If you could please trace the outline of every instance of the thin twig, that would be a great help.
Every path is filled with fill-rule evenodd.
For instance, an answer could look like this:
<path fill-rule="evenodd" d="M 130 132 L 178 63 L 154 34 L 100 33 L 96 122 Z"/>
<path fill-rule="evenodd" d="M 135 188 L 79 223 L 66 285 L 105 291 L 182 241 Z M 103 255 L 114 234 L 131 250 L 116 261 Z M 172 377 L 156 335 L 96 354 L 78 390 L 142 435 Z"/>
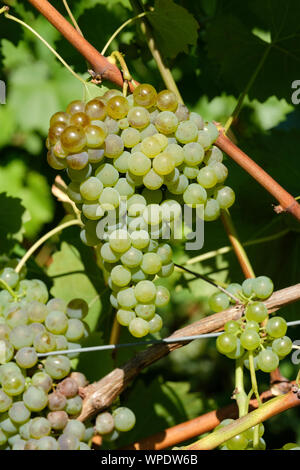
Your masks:
<path fill-rule="evenodd" d="M 83 34 L 72 12 L 68 4 L 67 0 L 62 0 L 66 10 L 75 28 L 80 35 L 83 36 Z"/>

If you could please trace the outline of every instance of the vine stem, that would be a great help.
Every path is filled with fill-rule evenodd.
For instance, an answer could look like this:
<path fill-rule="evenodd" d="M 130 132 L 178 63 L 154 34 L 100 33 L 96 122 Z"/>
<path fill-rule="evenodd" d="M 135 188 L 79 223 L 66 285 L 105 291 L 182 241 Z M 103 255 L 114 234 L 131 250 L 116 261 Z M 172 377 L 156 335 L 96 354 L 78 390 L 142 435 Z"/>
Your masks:
<path fill-rule="evenodd" d="M 254 278 L 255 276 L 253 269 L 246 252 L 243 246 L 240 241 L 236 230 L 229 212 L 228 210 L 221 210 L 221 219 L 236 256 L 238 260 L 244 274 L 246 278 Z"/>
<path fill-rule="evenodd" d="M 248 412 L 248 398 L 244 388 L 244 371 L 243 358 L 242 360 L 241 358 L 236 360 L 235 371 L 235 398 L 239 411 L 239 417 L 241 417 L 247 414 Z"/>
<path fill-rule="evenodd" d="M 253 391 L 260 406 L 262 404 L 259 396 L 258 389 L 257 381 L 255 371 L 254 360 L 253 353 L 251 350 L 249 353 L 249 363 L 251 380 L 252 388 Z"/>
<path fill-rule="evenodd" d="M 19 273 L 24 265 L 25 265 L 27 261 L 36 250 L 47 240 L 57 233 L 63 230 L 68 227 L 75 225 L 82 225 L 81 221 L 78 219 L 72 219 L 60 225 L 59 225 L 47 233 L 43 236 L 35 243 L 31 247 L 22 258 L 19 262 L 15 269 L 16 272 Z"/>
<path fill-rule="evenodd" d="M 248 429 L 290 408 L 300 405 L 300 400 L 297 396 L 297 394 L 292 392 L 276 397 L 265 403 L 257 409 L 251 412 L 245 416 L 214 432 L 192 444 L 188 445 L 182 449 L 186 450 L 212 450 L 238 434 L 242 433 Z"/>
<path fill-rule="evenodd" d="M 258 165 L 244 152 L 240 149 L 226 136 L 222 130 L 221 130 L 218 138 L 215 144 L 237 163 L 274 197 L 279 203 L 282 209 L 283 210 L 290 213 L 300 222 L 300 205 L 291 194 L 290 194 L 280 185 L 264 170 Z"/>

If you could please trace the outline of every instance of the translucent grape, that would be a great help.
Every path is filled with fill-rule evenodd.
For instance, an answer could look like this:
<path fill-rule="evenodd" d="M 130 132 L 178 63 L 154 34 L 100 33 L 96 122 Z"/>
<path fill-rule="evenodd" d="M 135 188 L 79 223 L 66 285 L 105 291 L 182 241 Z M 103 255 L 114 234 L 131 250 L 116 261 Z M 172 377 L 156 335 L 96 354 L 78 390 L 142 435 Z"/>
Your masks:
<path fill-rule="evenodd" d="M 78 395 L 72 398 L 68 399 L 67 398 L 67 403 L 65 409 L 65 410 L 69 415 L 74 416 L 80 414 L 80 413 L 82 409 L 82 400 L 80 396 Z"/>
<path fill-rule="evenodd" d="M 151 160 L 145 155 L 141 152 L 136 152 L 131 154 L 128 160 L 128 166 L 129 170 L 133 175 L 140 176 L 147 174 L 151 167 Z"/>
<path fill-rule="evenodd" d="M 135 308 L 135 310 L 136 316 L 148 321 L 152 319 L 154 317 L 155 313 L 155 305 L 153 304 L 137 304 Z"/>
<path fill-rule="evenodd" d="M 146 188 L 153 191 L 159 189 L 163 185 L 164 181 L 163 177 L 159 174 L 152 168 L 146 173 L 146 174 L 143 178 L 143 183 Z"/>
<path fill-rule="evenodd" d="M 92 99 L 86 104 L 85 108 L 85 112 L 88 117 L 92 120 L 104 120 L 106 116 L 106 106 L 104 102 L 99 99 Z"/>
<path fill-rule="evenodd" d="M 34 348 L 28 347 L 27 347 L 20 348 L 15 357 L 15 359 L 18 365 L 23 368 L 32 368 L 38 361 L 38 359 L 37 354 Z"/>
<path fill-rule="evenodd" d="M 55 338 L 53 334 L 45 331 L 45 332 L 40 333 L 35 337 L 33 345 L 37 352 L 42 353 L 50 352 L 51 351 L 55 350 L 56 346 L 56 343 Z"/>
<path fill-rule="evenodd" d="M 131 430 L 134 427 L 136 420 L 134 413 L 128 408 L 126 407 L 119 407 L 113 412 L 113 416 L 115 425 L 115 428 L 119 431 L 123 432 L 127 432 Z"/>
<path fill-rule="evenodd" d="M 73 101 L 68 105 L 66 110 L 67 114 L 72 115 L 79 112 L 83 112 L 85 108 L 85 103 L 79 100 L 74 100 L 76 101 Z"/>
<path fill-rule="evenodd" d="M 153 159 L 153 168 L 157 174 L 162 175 L 167 175 L 171 173 L 174 170 L 176 162 L 171 154 L 166 152 L 162 152 Z"/>
<path fill-rule="evenodd" d="M 0 414 L 9 410 L 12 404 L 12 400 L 11 396 L 7 394 L 1 389 L 0 390 Z"/>
<path fill-rule="evenodd" d="M 169 90 L 164 90 L 157 94 L 157 107 L 162 111 L 175 111 L 178 105 L 178 101 L 176 96 L 175 93 Z"/>
<path fill-rule="evenodd" d="M 131 245 L 132 233 L 130 236 L 127 230 L 121 229 L 119 229 L 112 232 L 109 237 L 109 243 L 111 248 L 118 253 L 123 253 L 127 251 L 130 247 Z"/>
<path fill-rule="evenodd" d="M 259 323 L 263 322 L 267 317 L 268 315 L 268 311 L 265 305 L 261 302 L 252 302 L 247 305 L 245 312 L 247 320 L 252 320 Z"/>
<path fill-rule="evenodd" d="M 114 134 L 110 134 L 106 137 L 105 142 L 104 153 L 106 157 L 110 158 L 114 158 L 118 157 L 123 153 L 124 149 L 124 144 L 122 138 L 119 136 Z"/>
<path fill-rule="evenodd" d="M 232 352 L 236 349 L 237 345 L 237 338 L 231 333 L 229 333 L 225 332 L 227 333 L 222 333 L 217 339 L 216 344 L 218 351 L 223 354 L 228 354 Z"/>
<path fill-rule="evenodd" d="M 230 302 L 229 298 L 225 293 L 221 292 L 217 292 L 210 297 L 209 302 L 210 307 L 213 311 L 218 312 L 225 310 L 229 307 Z"/>
<path fill-rule="evenodd" d="M 160 133 L 170 135 L 168 134 L 173 134 L 176 130 L 178 126 L 178 120 L 176 116 L 173 112 L 169 111 L 164 111 L 160 113 L 159 113 L 154 122 L 155 125 L 157 129 Z"/>
<path fill-rule="evenodd" d="M 135 287 L 135 296 L 138 302 L 143 303 L 141 304 L 149 303 L 155 300 L 156 294 L 156 288 L 154 284 L 150 281 L 147 280 L 143 281 L 139 281 Z"/>
<path fill-rule="evenodd" d="M 213 168 L 209 166 L 208 166 L 201 168 L 197 176 L 197 182 L 205 188 L 211 188 L 215 186 L 217 184 L 218 180 L 215 172 Z"/>
<path fill-rule="evenodd" d="M 293 343 L 292 344 L 292 340 L 288 337 L 284 335 L 283 337 L 275 339 L 272 344 L 272 348 L 275 353 L 279 356 L 285 356 L 289 354 L 291 352 Z"/>
<path fill-rule="evenodd" d="M 157 97 L 157 93 L 155 89 L 152 85 L 148 84 L 140 84 L 134 89 L 133 94 L 134 101 L 138 106 L 142 106 L 146 108 L 150 108 L 156 104 Z"/>
<path fill-rule="evenodd" d="M 29 427 L 30 435 L 31 437 L 35 439 L 39 439 L 42 437 L 47 436 L 49 435 L 51 431 L 51 427 L 50 423 L 46 418 L 42 417 L 37 417 L 32 420 Z"/>
<path fill-rule="evenodd" d="M 284 318 L 280 317 L 273 317 L 268 320 L 266 327 L 266 332 L 273 338 L 278 338 L 282 337 L 286 334 L 287 328 L 287 324 Z"/>
<path fill-rule="evenodd" d="M 23 400 L 27 408 L 32 411 L 37 412 L 41 411 L 42 410 L 46 407 L 48 401 L 48 397 L 44 390 L 42 388 L 34 386 L 29 386 L 23 395 Z"/>
<path fill-rule="evenodd" d="M 250 350 L 251 351 L 256 349 L 260 344 L 260 337 L 258 333 L 254 330 L 247 328 L 241 335 L 240 340 L 242 345 L 246 350 Z"/>
<path fill-rule="evenodd" d="M 130 268 L 132 268 L 136 267 L 140 265 L 143 259 L 143 255 L 141 251 L 132 246 L 121 256 L 121 260 L 123 264 L 124 265 Z"/>
<path fill-rule="evenodd" d="M 120 119 L 124 118 L 127 114 L 129 110 L 129 106 L 128 102 L 126 98 L 122 96 L 117 96 L 110 98 L 108 102 L 107 101 L 106 109 L 107 113 L 111 118 L 116 119 Z"/>
<path fill-rule="evenodd" d="M 132 148 L 133 147 L 139 143 L 141 138 L 140 136 L 140 132 L 137 129 L 131 128 L 130 127 L 122 131 L 121 136 L 122 139 L 124 143 L 124 146 L 128 148 Z"/>
<path fill-rule="evenodd" d="M 95 175 L 102 183 L 104 187 L 110 187 L 115 185 L 119 178 L 119 173 L 113 165 L 106 163 L 97 168 Z"/>
<path fill-rule="evenodd" d="M 193 167 L 193 166 L 198 165 L 203 161 L 204 155 L 204 150 L 200 143 L 195 142 L 191 142 L 183 146 L 184 160 L 186 164 Z"/>
<path fill-rule="evenodd" d="M 180 143 L 185 144 L 196 141 L 198 136 L 198 129 L 196 124 L 192 121 L 184 121 L 179 123 L 178 127 L 175 133 L 176 138 Z"/>
<path fill-rule="evenodd" d="M 83 423 L 77 420 L 73 419 L 71 420 L 69 420 L 64 430 L 65 433 L 69 433 L 74 436 L 76 436 L 79 440 L 80 441 L 84 439 L 85 431 L 85 427 Z"/>
<path fill-rule="evenodd" d="M 86 136 L 84 131 L 81 127 L 77 126 L 68 126 L 62 133 L 60 137 L 63 148 L 68 151 L 73 153 L 80 152 L 85 146 L 87 141 Z"/>
<path fill-rule="evenodd" d="M 261 299 L 266 299 L 272 294 L 274 287 L 273 283 L 271 279 L 265 276 L 259 276 L 254 280 L 253 285 L 253 290 L 257 297 Z"/>
<path fill-rule="evenodd" d="M 120 265 L 118 265 L 113 268 L 111 272 L 111 277 L 114 284 L 119 287 L 123 287 L 127 286 L 130 282 L 131 278 L 131 273 L 129 269 Z"/>
<path fill-rule="evenodd" d="M 228 186 L 224 186 L 222 187 L 217 189 L 215 193 L 215 198 L 219 204 L 222 209 L 226 209 L 232 206 L 235 200 L 235 194 L 233 190 L 229 187 Z"/>
<path fill-rule="evenodd" d="M 69 358 L 65 356 L 59 355 L 57 356 L 48 356 L 45 361 L 45 371 L 53 378 L 57 380 L 65 377 L 69 374 L 71 366 Z"/>
<path fill-rule="evenodd" d="M 213 221 L 217 219 L 220 215 L 220 206 L 218 202 L 214 199 L 213 198 L 209 198 L 206 202 L 204 208 L 204 220 L 207 221 Z"/>
<path fill-rule="evenodd" d="M 143 255 L 143 257 L 141 265 L 142 270 L 147 274 L 157 274 L 160 270 L 162 266 L 162 262 L 161 259 L 158 254 L 154 253 L 147 253 Z"/>
<path fill-rule="evenodd" d="M 117 319 L 120 324 L 124 326 L 128 326 L 133 319 L 135 318 L 135 314 L 133 310 L 127 309 L 119 309 L 117 312 Z"/>
<path fill-rule="evenodd" d="M 159 314 L 155 314 L 153 318 L 148 322 L 149 329 L 149 333 L 154 334 L 160 331 L 163 325 L 162 319 Z"/>
<path fill-rule="evenodd" d="M 183 197 L 185 203 L 192 207 L 195 207 L 200 204 L 204 204 L 207 198 L 207 194 L 204 188 L 200 185 L 196 183 L 191 183 L 184 192 Z"/>
<path fill-rule="evenodd" d="M 150 115 L 148 111 L 145 108 L 137 106 L 130 109 L 127 116 L 129 124 L 134 128 L 141 129 L 145 128 L 150 122 Z"/>
<path fill-rule="evenodd" d="M 60 435 L 57 442 L 60 450 L 78 450 L 79 448 L 80 443 L 77 437 L 69 433 L 62 433 L 64 434 Z"/>
<path fill-rule="evenodd" d="M 264 372 L 270 372 L 274 370 L 278 367 L 279 363 L 279 359 L 277 355 L 274 351 L 267 349 L 260 351 L 257 360 L 258 367 Z"/>

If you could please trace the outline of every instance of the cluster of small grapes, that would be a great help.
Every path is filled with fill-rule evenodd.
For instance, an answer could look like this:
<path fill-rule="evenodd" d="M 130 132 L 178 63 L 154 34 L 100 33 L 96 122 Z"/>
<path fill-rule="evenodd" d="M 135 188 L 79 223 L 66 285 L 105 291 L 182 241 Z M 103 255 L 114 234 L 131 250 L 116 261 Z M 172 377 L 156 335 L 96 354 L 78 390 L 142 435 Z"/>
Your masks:
<path fill-rule="evenodd" d="M 112 412 L 106 411 L 99 414 L 96 419 L 95 424 L 95 430 L 97 434 L 101 435 L 102 439 L 110 442 L 116 440 L 119 436 L 119 432 L 126 432 L 130 431 L 134 427 L 136 420 L 135 414 L 132 411 L 132 410 L 126 407 L 116 407 Z"/>
<path fill-rule="evenodd" d="M 88 306 L 83 299 L 75 299 L 67 303 L 57 298 L 49 299 L 48 289 L 42 281 L 21 279 L 12 267 L 5 267 L 0 274 L 0 280 L 7 288 L 0 291 L 0 449 L 10 450 L 89 450 L 92 438 L 97 430 L 93 425 L 86 426 L 75 418 L 80 414 L 82 407 L 82 399 L 79 394 L 79 388 L 85 387 L 89 383 L 81 372 L 71 372 L 71 362 L 67 356 L 59 355 L 59 351 L 81 346 L 77 342 L 88 334 L 88 328 L 82 320 L 88 313 Z M 135 423 L 135 416 L 128 408 L 119 407 L 113 413 L 116 432 L 111 435 L 111 440 L 118 438 L 117 431 L 131 430 Z M 50 355 L 44 360 L 38 361 L 38 353 L 46 353 L 58 350 L 58 355 Z"/>
<path fill-rule="evenodd" d="M 198 216 L 207 221 L 214 220 L 219 216 L 221 208 L 228 208 L 233 204 L 235 197 L 233 190 L 224 184 L 228 171 L 224 164 L 222 152 L 213 144 L 219 135 L 214 123 L 204 122 L 201 116 L 188 110 L 185 105 L 179 104 L 174 92 L 165 90 L 158 93 L 150 84 L 138 85 L 131 96 L 125 97 L 117 90 L 109 90 L 103 95 L 88 102 L 76 101 L 70 103 L 65 112 L 58 112 L 52 116 L 47 142 L 49 164 L 56 170 L 66 169 L 71 182 L 68 187 L 68 194 L 82 212 L 84 227 L 81 233 L 81 240 L 88 245 L 97 247 L 105 269 L 109 274 L 109 283 L 114 290 L 111 299 L 114 307 L 118 309 L 118 319 L 122 325 L 126 325 L 134 336 L 141 337 L 159 330 L 162 325 L 161 317 L 155 313 L 155 307 L 159 307 L 169 299 L 169 293 L 160 286 L 156 290 L 152 282 L 156 275 L 166 277 L 173 272 L 172 253 L 171 246 L 161 240 L 179 238 L 182 233 L 182 204 L 195 209 Z"/>
<path fill-rule="evenodd" d="M 287 324 L 284 318 L 277 316 L 268 319 L 268 311 L 262 300 L 269 298 L 273 291 L 273 282 L 267 276 L 261 276 L 245 280 L 242 285 L 234 283 L 228 286 L 227 290 L 239 300 L 245 304 L 245 315 L 238 321 L 230 321 L 226 323 L 224 328 L 225 332 L 218 337 L 216 343 L 218 351 L 232 359 L 244 358 L 244 364 L 249 369 L 249 361 L 248 356 L 251 351 L 254 357 L 254 369 L 266 372 L 271 372 L 277 368 L 280 360 L 290 353 L 292 349 L 292 341 L 289 337 L 285 336 L 287 329 Z M 213 295 L 210 300 L 210 305 L 213 310 L 218 311 L 226 309 L 234 300 L 222 292 Z"/>
<path fill-rule="evenodd" d="M 240 434 L 238 434 L 232 438 L 226 441 L 219 450 L 266 450 L 266 445 L 265 441 L 262 437 L 264 433 L 264 426 L 261 422 L 258 429 L 259 440 L 255 448 L 253 443 L 254 439 L 254 434 L 256 431 L 254 426 L 250 428 L 244 432 Z M 233 419 L 224 419 L 215 429 L 215 431 L 224 427 L 228 425 L 234 421 Z"/>

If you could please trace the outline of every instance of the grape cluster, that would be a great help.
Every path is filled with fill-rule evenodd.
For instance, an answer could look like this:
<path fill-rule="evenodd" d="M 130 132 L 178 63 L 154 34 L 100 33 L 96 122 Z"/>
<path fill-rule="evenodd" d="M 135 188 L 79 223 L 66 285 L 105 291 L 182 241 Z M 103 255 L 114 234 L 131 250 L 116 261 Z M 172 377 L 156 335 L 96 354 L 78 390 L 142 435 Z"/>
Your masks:
<path fill-rule="evenodd" d="M 236 284 L 230 284 L 227 289 L 232 294 L 238 299 L 245 304 L 245 315 L 238 321 L 230 321 L 226 323 L 224 328 L 225 332 L 218 336 L 216 343 L 218 351 L 232 359 L 244 358 L 244 364 L 249 369 L 249 352 L 253 352 L 255 369 L 265 372 L 271 372 L 277 368 L 280 360 L 290 353 L 292 349 L 292 340 L 286 336 L 287 324 L 284 318 L 277 316 L 269 318 L 267 309 L 262 300 L 266 300 L 273 293 L 273 282 L 267 276 L 261 276 L 245 280 L 242 285 Z M 225 310 L 234 299 L 221 292 L 213 295 L 210 299 L 210 305 L 213 310 L 218 311 Z"/>
<path fill-rule="evenodd" d="M 91 425 L 87 427 L 75 418 L 80 414 L 82 407 L 82 399 L 79 394 L 79 388 L 86 386 L 88 382 L 81 372 L 71 372 L 71 362 L 69 358 L 75 354 L 63 355 L 58 352 L 80 347 L 80 340 L 88 335 L 88 328 L 82 319 L 88 314 L 88 306 L 83 299 L 74 299 L 67 303 L 61 299 L 55 298 L 50 299 L 46 285 L 40 280 L 24 280 L 10 267 L 5 267 L 0 274 L 0 281 L 7 288 L 0 291 L 0 445 L 0 449 L 15 450 L 89 450 L 92 437 L 96 429 Z M 114 411 L 115 430 L 125 431 L 132 429 L 135 423 L 134 414 L 126 408 L 119 408 Z M 50 355 L 40 361 L 37 353 L 48 353 L 56 350 L 58 355 Z M 119 415 L 117 410 L 128 410 L 123 412 Z"/>
<path fill-rule="evenodd" d="M 68 187 L 68 194 L 81 211 L 84 227 L 81 233 L 81 239 L 85 244 L 96 247 L 112 291 L 111 302 L 116 311 L 119 323 L 127 327 L 133 336 L 140 337 L 159 331 L 162 326 L 162 319 L 156 312 L 156 308 L 165 305 L 169 300 L 169 292 L 162 286 L 155 286 L 152 281 L 157 277 L 168 277 L 173 273 L 172 250 L 170 244 L 175 239 L 182 238 L 182 206 L 186 205 L 194 210 L 198 217 L 207 221 L 216 220 L 221 210 L 231 206 L 235 198 L 233 190 L 224 184 L 228 171 L 223 162 L 223 153 L 213 144 L 218 136 L 218 129 L 213 123 L 205 122 L 197 113 L 189 112 L 185 105 L 180 104 L 172 91 L 164 90 L 159 93 L 149 84 L 143 84 L 136 87 L 132 95 L 125 97 L 117 90 L 110 90 L 86 103 L 79 101 L 71 102 L 65 112 L 58 112 L 52 116 L 47 140 L 48 162 L 56 171 L 66 169 L 71 182 Z"/>

